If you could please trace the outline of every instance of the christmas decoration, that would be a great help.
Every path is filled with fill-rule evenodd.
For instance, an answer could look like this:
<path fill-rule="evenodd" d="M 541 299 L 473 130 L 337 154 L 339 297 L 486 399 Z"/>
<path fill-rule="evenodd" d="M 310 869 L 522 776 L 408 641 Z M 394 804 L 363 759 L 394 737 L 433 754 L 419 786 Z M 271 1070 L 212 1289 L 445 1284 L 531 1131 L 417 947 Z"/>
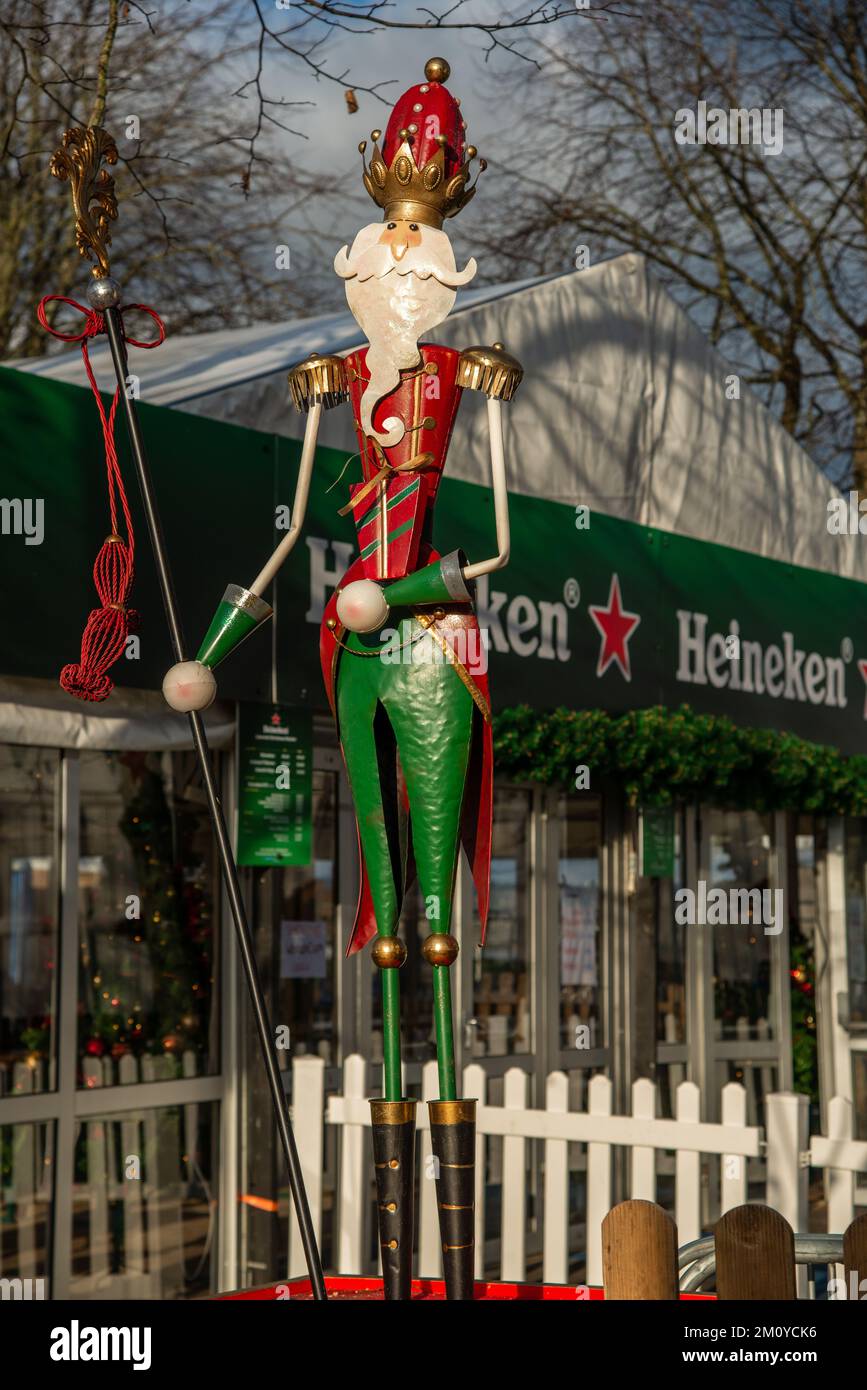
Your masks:
<path fill-rule="evenodd" d="M 372 959 L 380 971 L 383 999 L 384 1096 L 371 1102 L 382 1264 L 386 1298 L 409 1299 L 413 1245 L 413 1186 L 416 1103 L 402 1096 L 399 969 L 407 955 L 397 931 L 405 894 L 417 877 L 430 923 L 422 954 L 432 968 L 439 1094 L 430 1107 L 445 1282 L 449 1299 L 473 1298 L 475 1102 L 457 1095 L 450 976 L 460 946 L 449 930 L 459 845 L 465 845 L 477 887 L 483 940 L 488 910 L 492 822 L 492 727 L 484 651 L 473 607 L 473 580 L 503 567 L 509 559 L 509 523 L 501 411 L 520 383 L 523 370 L 500 343 L 457 351 L 422 339 L 451 312 L 457 287 L 473 279 L 475 261 L 459 271 L 442 222 L 458 213 L 475 194 L 469 171 L 478 151 L 467 143 L 459 102 L 446 87 L 450 66 L 437 57 L 425 66 L 425 80 L 409 88 L 394 106 L 384 134 L 373 130 L 371 160 L 363 166 L 364 187 L 385 215 L 339 251 L 333 263 L 368 345 L 341 358 L 312 355 L 288 374 L 295 405 L 308 413 L 290 532 L 249 588 L 228 587 L 197 657 L 208 672 L 271 614 L 263 594 L 298 538 L 303 522 L 322 410 L 349 399 L 358 435 L 361 473 L 341 511 L 355 517 L 359 552 L 325 609 L 320 646 L 324 680 L 339 732 L 358 821 L 362 885 L 349 953 L 372 941 Z M 434 508 L 457 410 L 464 390 L 486 395 L 498 553 L 472 565 L 460 550 L 442 557 L 431 545 Z M 186 668 L 174 667 L 162 687 L 170 704 L 184 710 L 210 690 Z M 625 634 L 612 631 L 612 644 L 623 646 Z"/>
<path fill-rule="evenodd" d="M 52 175 L 71 184 L 76 215 L 76 243 L 82 256 L 95 256 L 97 263 L 88 293 L 90 309 L 65 296 L 47 295 L 40 302 L 36 313 L 43 328 L 64 342 L 80 342 L 84 366 L 102 427 L 111 528 L 97 556 L 92 575 L 101 606 L 90 612 L 82 639 L 80 661 L 66 665 L 60 673 L 60 685 L 70 694 L 85 701 L 103 702 L 114 687 L 108 671 L 124 651 L 127 637 L 138 629 L 138 614 L 127 606 L 134 573 L 134 531 L 115 445 L 115 415 L 125 381 L 119 380 L 107 415 L 90 362 L 88 341 L 108 329 L 102 310 L 118 305 L 109 275 L 110 221 L 118 217 L 113 177 L 101 165 L 103 160 L 114 166 L 118 156 L 114 141 L 103 129 L 95 127 L 68 129 L 50 164 Z M 117 310 L 120 336 L 125 346 L 150 349 L 163 343 L 166 329 L 154 310 L 138 304 Z M 85 317 L 85 326 L 80 333 L 65 334 L 55 329 L 47 318 L 47 306 L 55 301 L 71 306 Z M 126 336 L 123 313 L 137 309 L 149 315 L 156 325 L 156 338 L 143 342 Z M 120 534 L 119 507 L 126 536 Z"/>
<path fill-rule="evenodd" d="M 82 995 L 91 1002 L 78 1023 L 86 1054 L 98 1057 L 109 1051 L 113 1058 L 147 1053 L 178 1055 L 197 1046 L 205 1033 L 210 1010 L 213 932 L 209 896 L 191 857 L 190 839 L 194 826 L 181 807 L 169 808 L 162 776 L 137 754 L 119 755 L 133 781 L 134 790 L 125 803 L 121 829 L 130 846 L 136 873 L 135 880 L 142 905 L 141 917 L 128 920 L 120 907 L 114 928 L 103 936 L 106 960 L 123 962 L 124 972 L 114 974 L 103 967 Z M 134 963 L 137 952 L 147 958 L 151 983 L 145 1007 L 128 981 L 140 977 Z M 125 939 L 122 951 L 114 950 L 114 937 Z"/>
<path fill-rule="evenodd" d="M 795 1090 L 808 1095 L 813 1103 L 817 1103 L 819 1098 L 815 992 L 813 976 L 814 968 L 814 950 L 811 942 L 801 941 L 793 943 L 790 954 L 791 1002 L 793 1062 L 793 1078 Z"/>

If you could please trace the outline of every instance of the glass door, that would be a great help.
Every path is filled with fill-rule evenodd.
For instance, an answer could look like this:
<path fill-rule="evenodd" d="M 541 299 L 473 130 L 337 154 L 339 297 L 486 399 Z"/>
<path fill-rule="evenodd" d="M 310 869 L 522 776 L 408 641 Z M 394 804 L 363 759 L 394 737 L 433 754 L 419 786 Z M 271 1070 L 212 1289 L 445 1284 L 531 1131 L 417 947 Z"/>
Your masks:
<path fill-rule="evenodd" d="M 55 1152 L 55 1121 L 20 1122 L 22 1108 L 33 1098 L 56 1090 L 57 1029 L 56 972 L 59 941 L 60 754 L 55 750 L 2 745 L 0 749 L 0 1211 L 0 1278 L 22 1281 L 19 1297 L 39 1297 L 29 1281 L 46 1279 L 50 1271 L 52 1188 Z"/>
<path fill-rule="evenodd" d="M 846 984 L 843 1020 L 848 1031 L 851 1074 L 851 1090 L 855 1119 L 855 1138 L 867 1140 L 867 818 L 853 819 L 845 822 L 845 914 L 846 936 Z"/>
<path fill-rule="evenodd" d="M 603 1064 L 608 1053 L 604 1017 L 605 994 L 602 895 L 602 820 L 600 796 L 559 794 L 556 805 L 556 899 L 549 906 L 549 916 L 556 927 L 556 992 L 552 991 L 550 1003 L 556 1032 L 553 1040 L 551 1066 L 559 1065 L 568 1071 Z"/>
<path fill-rule="evenodd" d="M 531 999 L 531 951 L 533 870 L 532 865 L 533 794 L 528 790 L 499 786 L 495 788 L 491 875 L 491 894 L 485 946 L 479 951 L 480 921 L 475 900 L 469 932 L 463 933 L 462 946 L 464 952 L 472 951 L 471 1012 L 465 1021 L 466 1041 L 465 1059 L 508 1059 L 511 1066 L 519 1055 L 530 1061 L 534 1044 Z"/>
<path fill-rule="evenodd" d="M 789 985 L 789 922 L 784 865 L 786 843 L 776 836 L 775 816 L 751 810 L 731 810 L 705 807 L 701 809 L 702 837 L 701 870 L 692 900 L 685 905 L 693 918 L 686 927 L 689 935 L 703 938 L 706 994 L 705 1079 L 707 1119 L 718 1119 L 721 1087 L 733 1079 L 746 1087 L 748 1124 L 764 1124 L 764 1097 L 772 1091 L 791 1088 L 791 1039 Z"/>
<path fill-rule="evenodd" d="M 35 1298 L 193 1298 L 215 1291 L 217 1276 L 222 1081 L 216 1022 L 219 972 L 213 852 L 203 798 L 190 753 L 74 751 L 4 747 L 0 749 L 0 1220 L 0 1275 L 13 1281 L 46 1280 L 43 1290 L 20 1295 Z"/>

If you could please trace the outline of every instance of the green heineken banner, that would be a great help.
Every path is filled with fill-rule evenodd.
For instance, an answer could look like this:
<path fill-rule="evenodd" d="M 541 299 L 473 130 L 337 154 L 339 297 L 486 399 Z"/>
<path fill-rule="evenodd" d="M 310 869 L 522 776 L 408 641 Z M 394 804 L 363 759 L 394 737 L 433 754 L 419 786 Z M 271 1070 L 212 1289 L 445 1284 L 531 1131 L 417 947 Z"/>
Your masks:
<path fill-rule="evenodd" d="M 851 753 L 867 749 L 867 585 L 623 521 L 574 505 L 512 495 L 512 554 L 508 570 L 479 580 L 476 596 L 497 709 L 523 702 L 537 708 L 604 709 L 614 713 L 659 704 L 727 715 L 742 725 L 783 729 Z M 44 541 L 14 533 L 2 541 L 26 604 L 0 606 L 0 648 L 4 673 L 51 677 L 76 653 L 80 622 L 91 606 L 88 556 L 104 528 L 99 491 L 92 486 L 91 409 L 87 391 L 0 369 L 0 433 L 6 498 L 44 498 Z M 181 412 L 143 405 L 141 411 L 188 631 L 203 633 L 227 583 L 248 584 L 282 535 L 294 487 L 300 444 Z M 318 450 L 304 537 L 277 579 L 276 670 L 280 700 L 323 708 L 325 701 L 318 661 L 318 629 L 325 603 L 355 554 L 352 518 L 339 516 L 345 452 Z M 460 544 L 473 559 L 490 554 L 495 530 L 490 489 L 445 479 L 434 541 L 442 553 Z M 171 660 L 149 554 L 141 547 L 134 600 L 143 622 L 126 671 L 119 662 L 117 684 L 158 689 Z M 266 700 L 270 692 L 271 633 L 268 624 L 217 672 L 221 697 Z M 193 534 L 218 541 L 206 550 L 190 542 Z M 57 590 L 64 592 L 63 623 L 57 622 Z M 826 527 L 825 509 L 817 506 L 815 525 Z"/>
<path fill-rule="evenodd" d="M 239 865 L 254 867 L 309 864 L 311 856 L 312 776 L 313 745 L 312 714 L 307 710 L 242 702 L 238 707 L 237 767 L 237 861 Z"/>

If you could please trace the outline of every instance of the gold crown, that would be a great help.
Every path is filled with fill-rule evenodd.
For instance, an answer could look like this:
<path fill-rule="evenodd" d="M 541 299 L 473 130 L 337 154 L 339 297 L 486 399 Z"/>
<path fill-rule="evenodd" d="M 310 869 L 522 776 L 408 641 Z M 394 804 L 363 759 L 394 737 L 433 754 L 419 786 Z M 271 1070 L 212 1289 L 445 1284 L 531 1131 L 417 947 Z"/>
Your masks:
<path fill-rule="evenodd" d="M 466 146 L 466 159 L 451 177 L 446 178 L 446 136 L 438 136 L 438 150 L 420 170 L 417 166 L 410 143 L 410 131 L 402 129 L 399 133 L 401 141 L 390 167 L 386 166 L 378 144 L 381 134 L 379 130 L 371 131 L 371 138 L 374 142 L 370 165 L 364 165 L 363 178 L 364 186 L 371 197 L 384 211 L 386 219 L 403 219 L 420 222 L 439 228 L 445 219 L 456 215 L 474 196 L 477 182 L 469 186 L 470 164 L 477 154 L 476 146 Z M 359 152 L 364 156 L 368 142 L 359 143 Z M 488 166 L 482 158 L 479 162 L 479 175 Z"/>

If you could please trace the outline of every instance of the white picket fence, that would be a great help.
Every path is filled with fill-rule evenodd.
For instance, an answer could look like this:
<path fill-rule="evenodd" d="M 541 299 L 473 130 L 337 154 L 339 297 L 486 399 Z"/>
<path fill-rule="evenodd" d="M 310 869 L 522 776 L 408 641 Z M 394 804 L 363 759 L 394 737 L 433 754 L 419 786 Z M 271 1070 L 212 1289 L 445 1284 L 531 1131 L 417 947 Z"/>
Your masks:
<path fill-rule="evenodd" d="M 806 1097 L 789 1093 L 766 1096 L 766 1130 L 747 1122 L 756 1098 L 738 1082 L 721 1088 L 721 1123 L 701 1123 L 699 1087 L 684 1080 L 676 1087 L 676 1119 L 658 1119 L 657 1086 L 644 1079 L 632 1087 L 632 1115 L 612 1115 L 612 1083 L 601 1075 L 577 1089 L 563 1071 L 547 1077 L 544 1109 L 528 1108 L 529 1077 L 517 1067 L 504 1074 L 502 1104 L 490 1104 L 484 1067 L 474 1062 L 464 1073 L 463 1095 L 477 1098 L 476 1271 L 483 1277 L 487 1235 L 505 1281 L 526 1278 L 530 1144 L 543 1145 L 540 1198 L 542 1276 L 547 1283 L 568 1282 L 570 1243 L 587 1251 L 587 1283 L 601 1283 L 601 1222 L 613 1203 L 612 1156 L 616 1147 L 628 1150 L 629 1196 L 656 1200 L 658 1174 L 670 1173 L 674 1181 L 674 1211 L 681 1245 L 701 1235 L 708 1210 L 702 1183 L 703 1155 L 718 1163 L 719 1201 L 713 1217 L 748 1199 L 747 1161 L 752 1159 L 764 1185 L 760 1198 L 783 1213 L 796 1231 L 807 1230 L 807 1165 L 826 1170 L 829 1231 L 842 1233 L 856 1214 L 856 1174 L 867 1174 L 867 1142 L 854 1140 L 852 1103 L 839 1097 L 830 1102 L 828 1135 L 808 1136 Z M 196 1105 L 169 1112 L 150 1109 L 87 1121 L 87 1182 L 74 1185 L 75 1209 L 87 1212 L 89 1272 L 75 1280 L 76 1296 L 158 1298 L 180 1282 L 183 1265 L 183 1202 L 187 1189 L 177 1160 L 195 1149 Z M 332 1265 L 342 1273 L 364 1273 L 368 1264 L 365 1221 L 372 1194 L 369 1090 L 365 1059 L 351 1055 L 343 1066 L 343 1094 L 325 1095 L 325 1059 L 308 1055 L 293 1061 L 292 1104 L 294 1127 L 315 1227 L 321 1238 L 325 1195 L 326 1130 L 337 1136 Z M 0 1195 L 15 1211 L 18 1275 L 35 1276 L 42 1261 L 36 1238 L 37 1224 L 50 1219 L 51 1165 L 43 1148 L 43 1127 L 23 1125 L 14 1149 L 11 1179 Z M 431 1171 L 427 1108 L 418 1106 L 421 1159 L 418 1274 L 435 1278 L 441 1270 L 434 1183 L 423 1176 Z M 89 1087 L 170 1079 L 178 1065 L 169 1058 L 122 1058 L 116 1074 L 107 1059 L 88 1059 L 83 1067 Z M 485 1176 L 501 1188 L 500 1231 L 485 1232 Z M 123 1270 L 112 1270 L 111 1205 L 122 1205 Z M 34 1093 L 39 1075 L 21 1064 L 10 1079 L 15 1093 Z M 293 1216 L 290 1243 L 290 1273 L 305 1270 L 300 1238 Z M 130 1154 L 145 1158 L 142 1181 L 124 1179 L 123 1160 Z M 569 1185 L 578 1167 L 586 1199 L 580 1212 L 570 1207 Z M 423 1068 L 422 1097 L 437 1096 L 436 1063 Z M 182 1075 L 196 1075 L 196 1055 L 182 1057 Z M 570 1163 L 569 1144 L 583 1145 L 577 1160 Z M 584 1109 L 570 1103 L 580 1095 Z"/>
<path fill-rule="evenodd" d="M 79 1219 L 84 1216 L 89 1271 L 75 1274 L 75 1297 L 148 1299 L 183 1286 L 184 1249 L 183 1200 L 188 1186 L 180 1177 L 180 1155 L 194 1152 L 198 1109 L 193 1103 L 180 1110 L 151 1109 L 83 1120 L 76 1125 L 76 1144 L 84 1123 L 87 1181 L 73 1184 L 73 1206 Z M 16 1127 L 11 1179 L 0 1198 L 14 1209 L 17 1247 L 14 1270 L 22 1278 L 44 1272 L 45 1254 L 38 1238 L 39 1224 L 49 1222 L 53 1165 L 46 1144 L 46 1130 L 38 1124 Z M 83 1059 L 82 1073 L 87 1089 L 175 1079 L 179 1070 L 177 1059 L 161 1056 L 136 1058 L 129 1054 L 116 1061 L 109 1057 Z M 42 1067 L 17 1063 L 9 1070 L 7 1094 L 34 1094 L 43 1087 Z M 111 1210 L 118 1203 L 122 1210 L 122 1270 L 114 1268 Z M 191 1050 L 180 1057 L 180 1073 L 185 1077 L 197 1076 L 198 1058 Z M 141 1178 L 127 1177 L 126 1160 L 135 1157 L 141 1162 Z"/>
<path fill-rule="evenodd" d="M 509 1282 L 526 1278 L 527 1248 L 528 1143 L 543 1143 L 542 1275 L 545 1282 L 568 1283 L 570 1231 L 581 1216 L 586 1234 L 586 1282 L 596 1286 L 602 1279 L 601 1222 L 612 1205 L 612 1150 L 619 1146 L 629 1150 L 629 1196 L 656 1201 L 659 1155 L 674 1152 L 675 1216 L 681 1245 L 702 1235 L 702 1155 L 716 1156 L 719 1166 L 719 1214 L 748 1200 L 747 1159 L 764 1159 L 764 1202 L 782 1212 L 797 1231 L 806 1230 L 808 1165 L 829 1169 L 829 1230 L 844 1231 L 855 1213 L 855 1173 L 867 1171 L 867 1143 L 854 1141 L 852 1104 L 837 1097 L 830 1106 L 830 1135 L 808 1138 L 806 1097 L 788 1092 L 766 1096 L 767 1131 L 747 1123 L 747 1093 L 741 1083 L 730 1082 L 721 1089 L 721 1123 L 701 1123 L 699 1087 L 683 1080 L 676 1090 L 676 1119 L 657 1118 L 657 1086 L 646 1079 L 633 1084 L 631 1116 L 613 1115 L 611 1080 L 598 1075 L 588 1083 L 586 1111 L 569 1109 L 569 1079 L 563 1071 L 548 1075 L 544 1109 L 528 1109 L 529 1076 L 517 1067 L 505 1073 L 503 1105 L 486 1102 L 486 1073 L 475 1063 L 465 1070 L 462 1095 L 477 1098 L 476 1183 L 476 1275 L 484 1277 L 486 1149 L 494 1138 L 502 1139 L 502 1185 L 499 1277 Z M 370 1111 L 364 1058 L 351 1055 L 343 1068 L 343 1095 L 325 1095 L 325 1062 L 315 1057 L 297 1058 L 293 1065 L 293 1121 L 314 1223 L 320 1237 L 323 1211 L 323 1159 L 325 1126 L 337 1126 L 340 1138 L 334 1213 L 334 1264 L 342 1274 L 366 1271 L 364 1216 L 371 1193 Z M 441 1267 L 434 1181 L 425 1180 L 432 1169 L 427 1108 L 418 1106 L 422 1173 L 418 1219 L 418 1276 L 438 1277 Z M 568 1144 L 586 1145 L 586 1204 L 583 1213 L 570 1212 Z M 290 1276 L 304 1272 L 299 1230 L 293 1216 L 290 1243 Z M 425 1099 L 437 1096 L 437 1068 L 433 1061 L 423 1069 L 422 1095 Z"/>

